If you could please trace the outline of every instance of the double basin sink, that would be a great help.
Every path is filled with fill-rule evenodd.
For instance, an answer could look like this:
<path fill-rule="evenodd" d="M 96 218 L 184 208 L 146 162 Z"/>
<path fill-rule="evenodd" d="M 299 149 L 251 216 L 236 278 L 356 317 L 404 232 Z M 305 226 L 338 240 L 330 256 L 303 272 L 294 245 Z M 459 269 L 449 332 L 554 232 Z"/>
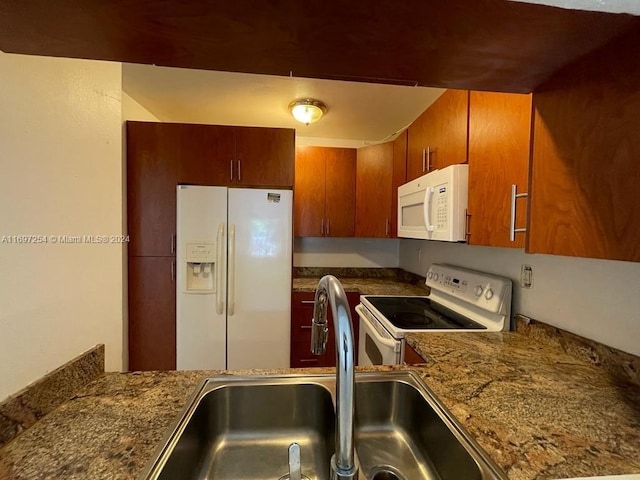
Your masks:
<path fill-rule="evenodd" d="M 330 478 L 330 460 L 335 450 L 335 375 L 288 375 L 284 376 L 244 377 L 223 376 L 207 379 L 200 386 L 140 478 L 146 480 L 189 479 L 232 480 L 288 480 L 288 448 L 294 442 L 299 445 L 302 479 L 325 480 Z M 356 458 L 360 480 L 481 480 L 506 478 L 497 466 L 487 457 L 438 400 L 418 376 L 412 372 L 356 373 L 355 396 L 355 442 Z"/>

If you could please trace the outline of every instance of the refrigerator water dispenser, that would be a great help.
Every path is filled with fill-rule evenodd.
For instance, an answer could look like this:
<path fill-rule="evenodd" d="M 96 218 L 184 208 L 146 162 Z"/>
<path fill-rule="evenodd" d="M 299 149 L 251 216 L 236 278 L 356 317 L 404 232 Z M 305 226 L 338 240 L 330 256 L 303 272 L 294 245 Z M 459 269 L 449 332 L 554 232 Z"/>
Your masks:
<path fill-rule="evenodd" d="M 186 264 L 185 293 L 216 293 L 215 273 L 216 265 L 216 242 L 199 242 L 197 243 L 187 243 L 185 260 Z"/>

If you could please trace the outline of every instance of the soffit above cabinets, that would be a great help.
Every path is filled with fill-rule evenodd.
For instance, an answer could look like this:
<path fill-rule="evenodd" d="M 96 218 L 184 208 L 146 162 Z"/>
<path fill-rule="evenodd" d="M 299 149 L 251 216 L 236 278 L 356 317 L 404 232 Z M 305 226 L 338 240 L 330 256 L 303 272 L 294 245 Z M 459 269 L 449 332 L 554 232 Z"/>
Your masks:
<path fill-rule="evenodd" d="M 4 0 L 0 5 L 0 50 L 9 53 L 85 58 L 201 69 L 393 84 L 519 92 L 530 92 L 556 70 L 638 24 L 638 18 L 628 15 L 578 11 L 504 0 L 341 0 L 292 0 L 207 2 L 200 0 L 71 0 L 53 3 L 47 0 Z"/>

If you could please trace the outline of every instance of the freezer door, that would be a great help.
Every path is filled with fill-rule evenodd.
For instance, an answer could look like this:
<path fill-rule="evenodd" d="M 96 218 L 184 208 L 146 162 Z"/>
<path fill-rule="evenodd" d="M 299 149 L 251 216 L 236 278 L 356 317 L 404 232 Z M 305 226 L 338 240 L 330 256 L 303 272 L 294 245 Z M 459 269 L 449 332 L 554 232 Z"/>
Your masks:
<path fill-rule="evenodd" d="M 227 369 L 258 368 L 289 368 L 290 336 L 292 251 L 292 190 L 244 189 L 229 189 L 229 279 L 228 292 L 229 314 L 227 320 Z"/>
<path fill-rule="evenodd" d="M 226 237 L 227 205 L 227 187 L 193 186 L 179 185 L 177 191 L 177 202 L 176 297 L 177 301 L 176 322 L 176 349 L 178 370 L 199 369 L 226 369 L 226 257 L 227 241 Z"/>

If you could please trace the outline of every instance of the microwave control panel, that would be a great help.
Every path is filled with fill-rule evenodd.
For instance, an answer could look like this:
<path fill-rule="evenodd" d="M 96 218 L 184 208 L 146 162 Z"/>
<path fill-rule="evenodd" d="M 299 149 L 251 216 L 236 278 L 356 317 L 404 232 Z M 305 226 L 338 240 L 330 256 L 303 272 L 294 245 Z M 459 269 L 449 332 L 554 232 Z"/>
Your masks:
<path fill-rule="evenodd" d="M 435 213 L 434 217 L 436 230 L 446 230 L 448 227 L 448 216 L 449 218 L 448 209 L 448 186 L 444 184 L 435 187 L 434 198 L 434 204 Z"/>

